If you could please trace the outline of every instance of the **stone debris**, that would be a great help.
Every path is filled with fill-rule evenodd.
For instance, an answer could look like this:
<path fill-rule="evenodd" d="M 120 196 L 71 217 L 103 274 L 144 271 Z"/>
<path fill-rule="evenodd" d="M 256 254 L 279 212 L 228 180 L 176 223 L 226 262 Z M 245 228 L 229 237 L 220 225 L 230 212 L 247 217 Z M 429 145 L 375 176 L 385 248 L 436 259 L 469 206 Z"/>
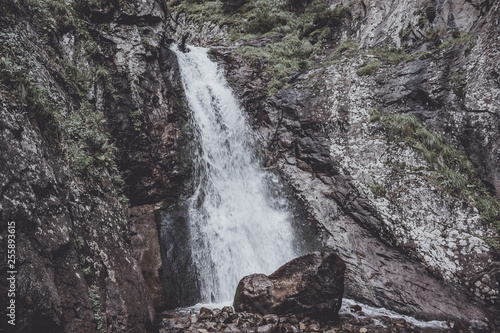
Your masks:
<path fill-rule="evenodd" d="M 436 328 L 418 328 L 403 319 L 396 319 L 385 316 L 379 317 L 369 317 L 353 313 L 341 314 L 339 321 L 320 321 L 307 317 L 299 318 L 293 314 L 281 316 L 274 314 L 261 315 L 256 313 L 246 312 L 234 312 L 230 306 L 222 309 L 215 309 L 201 308 L 198 312 L 193 309 L 187 309 L 167 311 L 160 314 L 159 333 L 206 333 L 210 332 L 253 333 L 296 333 L 300 332 L 323 333 L 365 333 L 369 332 L 416 333 L 426 333 L 453 332 L 450 322 L 450 329 Z M 190 319 L 196 317 L 196 322 Z M 362 308 L 357 304 L 355 308 Z M 454 326 L 460 327 L 460 324 Z"/>

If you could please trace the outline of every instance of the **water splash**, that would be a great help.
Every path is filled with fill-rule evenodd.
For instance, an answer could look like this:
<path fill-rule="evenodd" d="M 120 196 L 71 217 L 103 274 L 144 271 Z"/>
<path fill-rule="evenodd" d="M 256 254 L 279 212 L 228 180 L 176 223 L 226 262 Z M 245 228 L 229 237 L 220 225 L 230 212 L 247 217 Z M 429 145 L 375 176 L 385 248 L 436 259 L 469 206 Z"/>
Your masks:
<path fill-rule="evenodd" d="M 176 46 L 171 46 L 178 58 L 182 80 L 188 104 L 192 113 L 192 122 L 198 147 L 194 155 L 194 193 L 188 203 L 188 218 L 191 238 L 190 243 L 193 261 L 199 276 L 201 296 L 201 302 L 223 302 L 232 300 L 237 284 L 243 276 L 254 273 L 270 274 L 283 264 L 297 256 L 294 249 L 294 234 L 291 221 L 292 217 L 283 198 L 273 185 L 277 180 L 277 176 L 263 169 L 256 152 L 254 139 L 243 112 L 216 63 L 209 59 L 207 49 L 189 46 L 187 54 L 180 52 Z"/>

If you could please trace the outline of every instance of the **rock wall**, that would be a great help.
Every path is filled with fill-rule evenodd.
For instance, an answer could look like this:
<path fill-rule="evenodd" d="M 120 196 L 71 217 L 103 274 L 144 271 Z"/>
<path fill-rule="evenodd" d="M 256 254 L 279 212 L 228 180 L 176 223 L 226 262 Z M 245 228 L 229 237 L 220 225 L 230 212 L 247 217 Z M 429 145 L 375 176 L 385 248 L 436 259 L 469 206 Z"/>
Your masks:
<path fill-rule="evenodd" d="M 357 1 L 352 5 L 354 18 L 344 37 L 351 37 L 364 46 L 392 45 L 405 47 L 417 51 L 438 51 L 433 60 L 422 63 L 413 63 L 414 68 L 407 68 L 377 79 L 385 87 L 385 91 L 378 96 L 383 106 L 393 112 L 418 112 L 428 126 L 438 132 L 445 132 L 448 138 L 467 152 L 477 165 L 483 179 L 499 194 L 499 148 L 498 127 L 499 109 L 498 98 L 500 94 L 497 69 L 498 55 L 498 26 L 499 5 L 497 1 L 465 1 L 461 0 L 433 1 L 416 1 L 379 1 Z M 455 72 L 460 74 L 461 86 L 458 90 L 452 76 Z"/>
<path fill-rule="evenodd" d="M 160 202 L 175 197 L 186 170 L 179 167 L 189 163 L 180 163 L 182 142 L 183 107 L 179 97 L 182 93 L 176 73 L 175 61 L 168 49 L 164 32 L 166 8 L 163 1 L 137 2 L 103 0 L 67 2 L 47 1 L 3 1 L 2 7 L 5 11 L 0 22 L 1 53 L 0 70 L 1 155 L 0 160 L 1 197 L 0 210 L 2 250 L 7 248 L 8 223 L 15 223 L 16 247 L 16 329 L 21 332 L 147 332 L 154 328 L 155 306 L 160 307 L 164 304 L 160 280 L 161 265 L 154 213 Z M 1 276 L 7 276 L 7 256 L 1 256 Z M 0 328 L 10 330 L 11 326 L 3 315 Z M 1 303 L 6 308 L 7 294 L 2 292 Z M 8 290 L 7 280 L 1 279 L 2 290 Z M 158 255 L 158 260 L 148 256 L 149 251 Z M 129 205 L 134 217 L 128 222 Z"/>

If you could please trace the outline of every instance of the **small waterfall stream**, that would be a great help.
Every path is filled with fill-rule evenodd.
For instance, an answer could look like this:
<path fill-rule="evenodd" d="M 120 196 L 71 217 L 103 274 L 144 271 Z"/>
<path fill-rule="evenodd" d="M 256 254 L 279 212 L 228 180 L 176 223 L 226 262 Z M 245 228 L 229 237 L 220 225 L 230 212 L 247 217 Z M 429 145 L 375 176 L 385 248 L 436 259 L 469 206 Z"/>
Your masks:
<path fill-rule="evenodd" d="M 279 181 L 277 176 L 263 169 L 258 156 L 251 130 L 243 112 L 216 63 L 209 59 L 207 49 L 190 46 L 187 53 L 180 52 L 176 45 L 172 47 L 178 58 L 182 80 L 191 114 L 197 149 L 194 154 L 194 193 L 187 202 L 187 218 L 190 234 L 191 257 L 198 276 L 201 301 L 218 303 L 231 301 L 239 280 L 246 275 L 254 273 L 270 274 L 286 262 L 297 256 L 292 221 L 292 213 L 288 211 L 286 202 L 275 184 Z"/>

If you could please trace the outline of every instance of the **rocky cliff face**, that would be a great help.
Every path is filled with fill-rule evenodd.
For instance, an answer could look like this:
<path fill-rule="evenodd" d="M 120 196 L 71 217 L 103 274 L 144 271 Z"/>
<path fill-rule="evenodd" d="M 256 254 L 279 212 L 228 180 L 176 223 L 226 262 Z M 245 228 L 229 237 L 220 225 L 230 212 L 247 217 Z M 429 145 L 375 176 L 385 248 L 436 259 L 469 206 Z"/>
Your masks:
<path fill-rule="evenodd" d="M 175 76 L 175 63 L 165 43 L 165 5 L 161 1 L 143 2 L 109 1 L 3 1 L 0 38 L 0 112 L 1 150 L 0 165 L 1 193 L 0 212 L 2 249 L 7 249 L 9 226 L 15 224 L 16 316 L 14 327 L 7 323 L 7 317 L 3 315 L 1 327 L 22 332 L 149 332 L 154 326 L 155 307 L 164 306 L 159 278 L 161 263 L 153 212 L 161 202 L 174 196 L 183 173 L 178 152 L 183 139 L 179 128 L 182 124 L 182 102 L 176 101 L 181 91 Z M 1 255 L 1 275 L 7 277 L 7 255 Z M 2 309 L 11 300 L 2 291 Z M 128 222 L 128 206 L 132 206 L 133 218 Z M 2 290 L 8 290 L 7 280 L 1 279 Z"/>
<path fill-rule="evenodd" d="M 190 30 L 192 42 L 224 44 L 215 48 L 215 56 L 224 66 L 249 115 L 270 159 L 270 165 L 280 169 L 310 213 L 310 218 L 321 230 L 324 245 L 335 249 L 347 263 L 346 286 L 348 295 L 366 302 L 426 318 L 461 318 L 484 330 L 498 317 L 499 267 L 497 246 L 499 221 L 498 190 L 498 126 L 497 39 L 500 4 L 494 1 L 330 1 L 331 5 L 349 12 L 340 22 L 329 21 L 330 35 L 324 38 L 322 50 L 309 58 L 313 63 L 308 70 L 298 70 L 290 75 L 277 93 L 268 74 L 287 64 L 275 58 L 277 45 L 291 40 L 285 15 L 280 15 L 275 27 L 265 28 L 268 35 L 250 34 L 233 44 L 224 35 L 206 36 L 203 32 L 208 23 L 199 21 L 196 16 L 178 14 L 176 31 Z M 259 20 L 261 14 L 251 15 L 251 1 L 230 15 L 234 21 L 247 20 L 239 29 L 254 32 L 251 22 Z M 316 34 L 301 34 L 302 47 L 316 43 L 325 26 L 315 19 Z M 307 12 L 307 5 L 303 16 L 294 16 L 299 23 Z M 260 60 L 255 59 L 252 54 L 260 54 Z M 273 20 L 272 10 L 267 18 Z"/>

